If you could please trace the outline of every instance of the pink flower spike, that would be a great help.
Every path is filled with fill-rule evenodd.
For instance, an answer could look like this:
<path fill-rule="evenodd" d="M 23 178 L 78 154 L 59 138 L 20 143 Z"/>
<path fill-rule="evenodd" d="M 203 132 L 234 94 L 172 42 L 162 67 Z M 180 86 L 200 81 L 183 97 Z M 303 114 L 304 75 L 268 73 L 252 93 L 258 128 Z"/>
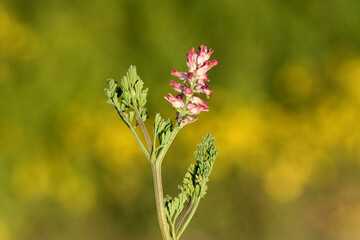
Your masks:
<path fill-rule="evenodd" d="M 191 100 L 191 102 L 197 105 L 201 105 L 205 107 L 208 107 L 208 103 L 204 101 L 198 97 L 194 96 Z"/>
<path fill-rule="evenodd" d="M 200 113 L 202 111 L 209 111 L 209 108 L 207 107 L 202 107 L 192 104 L 188 104 L 187 107 L 187 109 L 191 111 L 191 113 L 196 115 Z"/>
<path fill-rule="evenodd" d="M 168 100 L 177 111 L 176 118 L 181 125 L 185 125 L 197 120 L 196 115 L 203 111 L 209 111 L 209 104 L 198 97 L 194 96 L 194 93 L 205 94 L 208 99 L 213 92 L 209 88 L 208 82 L 210 81 L 206 72 L 218 64 L 217 60 L 209 60 L 214 51 L 211 48 L 209 51 L 205 45 L 200 45 L 196 52 L 194 48 L 192 48 L 186 53 L 188 70 L 187 72 L 180 72 L 174 68 L 171 73 L 171 74 L 183 81 L 182 82 L 170 81 L 169 83 L 179 94 L 175 97 L 169 93 L 164 99 Z"/>
<path fill-rule="evenodd" d="M 183 91 L 181 89 L 182 85 L 178 83 L 174 82 L 176 81 L 171 81 L 170 80 L 169 85 L 173 86 L 175 91 L 179 92 Z"/>
<path fill-rule="evenodd" d="M 184 103 L 181 98 L 175 97 L 171 94 L 169 93 L 168 95 L 164 97 L 165 99 L 171 103 L 174 108 L 184 108 Z"/>
<path fill-rule="evenodd" d="M 172 75 L 179 78 L 181 80 L 187 80 L 187 73 L 183 72 L 179 72 L 175 69 L 173 69 L 171 73 L 171 75 Z"/>

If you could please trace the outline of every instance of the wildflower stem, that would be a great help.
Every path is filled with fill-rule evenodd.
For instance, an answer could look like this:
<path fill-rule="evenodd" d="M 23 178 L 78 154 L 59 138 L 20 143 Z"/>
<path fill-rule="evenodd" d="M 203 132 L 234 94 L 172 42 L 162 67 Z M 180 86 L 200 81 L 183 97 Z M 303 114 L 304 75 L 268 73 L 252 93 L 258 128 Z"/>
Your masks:
<path fill-rule="evenodd" d="M 177 240 L 176 235 L 175 227 L 174 224 L 172 224 L 171 229 L 171 234 L 173 238 L 173 240 Z"/>
<path fill-rule="evenodd" d="M 191 220 L 194 214 L 195 213 L 199 203 L 200 202 L 200 198 L 196 198 L 196 200 L 195 200 L 193 205 L 190 207 L 188 216 L 185 221 L 183 225 L 182 224 L 178 231 L 176 235 L 176 238 L 179 239 L 183 232 L 184 231 Z"/>
<path fill-rule="evenodd" d="M 173 240 L 177 239 L 173 229 L 174 234 L 174 238 L 171 238 L 170 231 L 165 212 L 165 205 L 164 200 L 162 183 L 161 170 L 162 161 L 167 151 L 181 128 L 180 125 L 176 125 L 173 130 L 169 141 L 166 145 L 159 153 L 158 157 L 151 161 L 154 184 L 155 195 L 157 212 L 158 219 L 163 239 L 166 240 Z"/>
<path fill-rule="evenodd" d="M 131 125 L 130 128 L 130 129 L 136 140 L 138 144 L 148 160 L 150 161 L 150 156 L 148 152 L 143 144 L 137 135 L 137 134 L 135 130 Z"/>
<path fill-rule="evenodd" d="M 195 201 L 194 200 L 196 199 L 192 198 L 190 202 L 188 204 L 186 208 L 182 213 L 180 217 L 178 222 L 176 224 L 176 232 L 178 232 L 183 222 L 191 210 L 193 206 Z"/>
<path fill-rule="evenodd" d="M 142 119 L 138 110 L 139 109 L 134 108 L 136 116 L 136 118 L 140 126 L 144 136 L 147 143 L 150 154 L 152 151 L 152 145 L 150 137 L 143 120 Z"/>
<path fill-rule="evenodd" d="M 178 123 L 174 128 L 172 132 L 172 134 L 169 141 L 165 146 L 165 147 L 161 149 L 156 160 L 156 161 L 160 163 L 160 166 L 162 162 L 164 157 L 166 154 L 169 148 L 176 136 L 179 131 L 182 128 Z"/>
<path fill-rule="evenodd" d="M 125 120 L 123 116 L 121 111 L 116 107 L 115 108 L 118 114 L 123 121 L 128 127 L 131 131 L 133 135 L 134 136 L 136 141 L 145 155 L 148 160 L 150 161 L 150 156 L 148 152 L 143 144 L 139 138 L 135 130 L 131 125 L 130 123 Z"/>
<path fill-rule="evenodd" d="M 169 225 L 168 225 L 166 216 L 165 211 L 165 207 L 163 193 L 162 181 L 161 172 L 161 162 L 154 162 L 152 165 L 152 170 L 154 185 L 155 195 L 156 205 L 158 220 L 163 240 L 173 240 L 171 236 L 170 237 Z"/>

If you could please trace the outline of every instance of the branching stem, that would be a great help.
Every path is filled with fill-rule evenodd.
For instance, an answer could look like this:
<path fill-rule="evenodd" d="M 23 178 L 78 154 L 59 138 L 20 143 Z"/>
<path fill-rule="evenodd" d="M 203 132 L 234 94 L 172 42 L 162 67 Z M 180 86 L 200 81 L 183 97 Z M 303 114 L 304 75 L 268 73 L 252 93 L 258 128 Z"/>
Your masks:
<path fill-rule="evenodd" d="M 194 202 L 194 198 L 192 198 L 190 202 L 188 204 L 186 208 L 182 213 L 177 223 L 176 224 L 176 232 L 178 232 L 180 228 L 180 227 L 187 216 L 191 210 L 193 206 L 195 201 Z"/>
<path fill-rule="evenodd" d="M 194 202 L 193 206 L 192 206 L 188 215 L 188 216 L 183 224 L 184 225 L 181 225 L 176 235 L 176 238 L 179 239 L 185 229 L 191 220 L 193 216 L 196 211 L 197 208 L 200 201 L 200 198 L 196 198 L 196 200 Z"/>
<path fill-rule="evenodd" d="M 169 148 L 176 136 L 179 131 L 182 127 L 178 125 L 176 125 L 173 130 L 171 134 L 170 140 L 169 141 L 160 151 L 157 157 L 156 161 L 160 163 L 160 166 Z"/>
<path fill-rule="evenodd" d="M 152 170 L 154 185 L 155 195 L 156 205 L 158 220 L 163 240 L 173 240 L 171 236 L 170 237 L 169 224 L 168 226 L 165 210 L 162 182 L 161 171 L 161 163 L 157 163 L 155 162 L 152 166 Z"/>
<path fill-rule="evenodd" d="M 134 128 L 130 126 L 130 129 L 136 140 L 138 144 L 148 160 L 150 161 L 150 156 L 148 152 L 138 136 L 137 135 L 137 134 Z"/>
<path fill-rule="evenodd" d="M 115 107 L 116 110 L 118 114 L 123 121 L 128 127 L 131 131 L 133 135 L 134 136 L 136 141 L 145 155 L 148 160 L 150 161 L 150 157 L 149 152 L 148 152 L 138 136 L 135 130 L 131 125 L 130 123 L 126 121 L 122 115 L 122 113 Z"/>
<path fill-rule="evenodd" d="M 134 108 L 136 116 L 137 122 L 138 122 L 140 126 L 144 136 L 147 143 L 150 154 L 152 152 L 152 148 L 153 148 L 150 137 L 143 120 L 142 119 L 139 112 L 137 108 Z"/>
<path fill-rule="evenodd" d="M 165 206 L 163 192 L 162 180 L 161 173 L 161 169 L 162 161 L 168 149 L 172 143 L 181 127 L 177 125 L 173 128 L 172 134 L 170 140 L 167 144 L 159 153 L 158 157 L 153 159 L 153 161 L 151 161 L 153 178 L 154 182 L 155 196 L 156 202 L 157 214 L 162 236 L 164 240 L 177 240 L 176 235 L 173 239 L 170 234 L 169 224 L 168 224 L 165 212 Z M 174 234 L 175 235 L 175 231 Z"/>

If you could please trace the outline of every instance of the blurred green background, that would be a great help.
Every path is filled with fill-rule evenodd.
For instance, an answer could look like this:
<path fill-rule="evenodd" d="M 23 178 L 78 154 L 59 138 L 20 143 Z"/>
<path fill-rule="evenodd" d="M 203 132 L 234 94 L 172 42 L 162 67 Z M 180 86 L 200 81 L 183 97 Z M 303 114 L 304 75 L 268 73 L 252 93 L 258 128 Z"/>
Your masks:
<path fill-rule="evenodd" d="M 103 91 L 108 77 L 119 80 L 131 63 L 137 65 L 139 74 L 149 88 L 148 111 L 153 116 L 145 123 L 151 128 L 154 112 L 161 112 L 163 116 L 173 118 L 175 113 L 163 96 L 173 91 L 167 82 L 176 79 L 170 75 L 171 69 L 186 70 L 186 50 L 204 44 L 215 50 L 213 56 L 220 64 L 209 72 L 213 94 L 209 101 L 210 112 L 201 114 L 199 121 L 185 127 L 179 134 L 164 163 L 163 169 L 165 193 L 174 195 L 188 166 L 194 159 L 192 155 L 201 137 L 210 132 L 217 137 L 217 146 L 221 149 L 209 185 L 208 193 L 182 239 L 215 240 L 360 240 L 360 30 L 360 0 L 296 0 L 292 1 L 228 0 L 217 1 L 113 0 L 34 1 L 18 0 L 1 0 L 0 5 L 0 240 L 39 240 L 160 239 L 155 207 L 150 167 L 129 131 L 106 101 Z"/>

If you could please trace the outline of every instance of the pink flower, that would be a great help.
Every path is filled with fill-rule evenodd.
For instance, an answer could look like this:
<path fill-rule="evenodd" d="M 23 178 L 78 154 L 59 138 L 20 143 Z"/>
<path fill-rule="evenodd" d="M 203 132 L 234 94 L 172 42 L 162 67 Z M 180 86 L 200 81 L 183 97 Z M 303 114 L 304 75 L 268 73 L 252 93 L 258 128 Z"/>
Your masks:
<path fill-rule="evenodd" d="M 192 73 L 188 73 L 187 75 L 187 79 L 189 82 L 190 83 L 194 81 L 195 79 Z"/>
<path fill-rule="evenodd" d="M 192 49 L 186 54 L 187 56 L 188 61 L 187 64 L 189 68 L 189 72 L 193 72 L 197 67 L 196 65 L 196 61 L 198 56 L 198 54 L 196 53 L 194 48 L 190 48 Z"/>
<path fill-rule="evenodd" d="M 173 69 L 171 73 L 172 75 L 177 77 L 181 80 L 187 80 L 187 73 L 183 72 L 179 72 L 175 69 Z"/>
<path fill-rule="evenodd" d="M 208 82 L 211 80 L 208 79 L 208 75 L 206 74 L 204 74 L 198 77 L 198 84 L 200 85 L 204 85 L 206 80 Z"/>
<path fill-rule="evenodd" d="M 179 92 L 183 91 L 181 89 L 182 85 L 178 83 L 174 82 L 176 81 L 171 81 L 170 80 L 169 85 L 173 86 L 175 91 Z"/>
<path fill-rule="evenodd" d="M 185 115 L 185 116 L 178 119 L 178 123 L 179 122 L 184 125 L 194 122 L 199 119 L 194 116 L 196 115 Z"/>
<path fill-rule="evenodd" d="M 205 85 L 199 85 L 196 87 L 196 91 L 199 93 L 203 93 L 206 94 L 207 98 L 209 99 L 211 94 L 214 92 L 209 89 L 209 85 L 207 84 L 203 84 Z"/>
<path fill-rule="evenodd" d="M 198 50 L 198 54 L 197 61 L 198 66 L 204 65 L 202 64 L 207 61 L 210 57 L 213 52 L 213 51 L 211 48 L 208 52 L 207 49 L 207 47 L 203 45 L 201 45 Z"/>
<path fill-rule="evenodd" d="M 171 94 L 169 93 L 168 95 L 164 97 L 165 99 L 171 103 L 174 108 L 184 108 L 184 104 L 185 105 L 181 98 L 177 97 L 175 97 Z"/>
<path fill-rule="evenodd" d="M 177 95 L 176 98 L 183 100 L 181 99 L 185 96 L 183 95 L 185 94 L 181 93 Z"/>
<path fill-rule="evenodd" d="M 216 66 L 218 64 L 217 60 L 211 60 L 213 61 L 209 61 L 205 62 L 205 64 L 199 68 L 194 71 L 194 75 L 196 76 L 196 75 L 200 76 L 203 75 L 214 66 Z"/>
<path fill-rule="evenodd" d="M 171 81 L 170 80 L 169 85 L 173 86 L 175 91 L 182 93 L 184 96 L 188 97 L 192 97 L 193 95 L 193 90 L 187 85 L 180 84 L 175 82 L 176 81 Z"/>
<path fill-rule="evenodd" d="M 191 113 L 196 115 L 200 113 L 202 111 L 209 111 L 209 108 L 207 107 L 203 107 L 192 104 L 188 104 L 187 107 L 188 111 L 189 109 Z"/>
<path fill-rule="evenodd" d="M 205 107 L 208 107 L 208 103 L 204 101 L 198 97 L 194 96 L 191 100 L 191 102 L 197 105 L 201 105 Z"/>
<path fill-rule="evenodd" d="M 185 85 L 180 85 L 184 88 L 182 88 L 183 92 L 186 97 L 190 97 L 190 99 L 193 95 L 193 92 L 189 86 Z"/>

